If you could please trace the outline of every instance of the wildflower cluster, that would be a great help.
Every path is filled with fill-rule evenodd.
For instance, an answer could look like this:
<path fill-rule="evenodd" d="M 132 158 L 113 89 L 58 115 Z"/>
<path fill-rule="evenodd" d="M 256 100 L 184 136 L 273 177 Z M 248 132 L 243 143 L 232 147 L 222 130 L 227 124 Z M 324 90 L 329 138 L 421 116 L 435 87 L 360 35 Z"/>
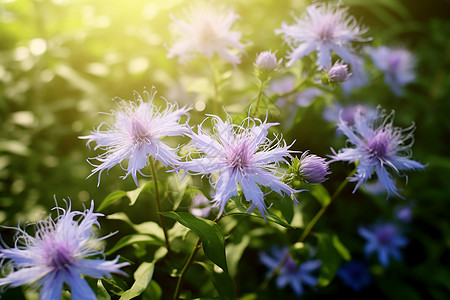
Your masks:
<path fill-rule="evenodd" d="M 406 225 L 413 219 L 412 205 L 400 206 L 393 221 L 377 219 L 369 226 L 359 220 L 344 232 L 359 233 L 359 249 L 348 250 L 336 232 L 314 227 L 330 205 L 349 205 L 337 198 L 348 191 L 347 199 L 357 199 L 346 188 L 348 182 L 355 185 L 352 193 L 370 194 L 371 198 L 378 199 L 374 186 L 391 197 L 403 198 L 401 177 L 406 178 L 406 171 L 423 170 L 426 166 L 412 158 L 414 124 L 404 129 L 394 124 L 394 111 L 383 109 L 379 103 L 357 102 L 349 95 L 375 80 L 366 68 L 371 65 L 381 72 L 394 97 L 400 97 L 414 79 L 414 58 L 406 49 L 383 46 L 374 49 L 363 44 L 371 40 L 368 27 L 363 26 L 342 4 L 314 2 L 292 23 L 286 19 L 274 33 L 279 49 L 260 51 L 249 48 L 254 42 L 245 42 L 237 21 L 246 22 L 233 10 L 213 3 L 197 4 L 184 11 L 185 19 L 171 14 L 173 39 L 167 42 L 163 56 L 167 64 L 186 72 L 197 62 L 194 73 L 187 77 L 202 77 L 198 86 L 182 79 L 183 95 L 193 92 L 194 101 L 187 96 L 174 100 L 156 96 L 156 88 L 141 94 L 134 92 L 134 100 L 115 99 L 116 107 L 89 126 L 96 126 L 89 134 L 80 136 L 97 153 L 86 161 L 93 167 L 88 178 L 98 173 L 97 187 L 106 188 L 104 174 L 114 168 L 125 173 L 120 177 L 135 186 L 136 190 L 112 192 L 98 205 L 99 211 L 112 210 L 109 219 L 127 224 L 127 230 L 110 250 L 105 252 L 102 238 L 96 237 L 102 213 L 94 212 L 94 200 L 88 210 L 73 211 L 70 200 L 65 208 L 55 206 L 56 218 L 48 217 L 35 223 L 34 235 L 19 226 L 13 248 L 4 243 L 0 251 L 3 274 L 0 279 L 0 286 L 32 285 L 40 290 L 40 299 L 60 299 L 68 286 L 72 299 L 96 299 L 99 293 L 110 293 L 128 299 L 140 296 L 151 299 L 206 297 L 234 298 L 238 272 L 247 266 L 246 257 L 268 268 L 267 276 L 256 274 L 250 298 L 259 298 L 274 281 L 278 290 L 290 286 L 296 297 L 333 283 L 336 274 L 342 284 L 358 292 L 371 284 L 372 274 L 368 266 L 374 263 L 389 269 L 393 260 L 401 262 L 403 249 L 408 245 Z M 317 117 L 317 112 L 323 113 L 322 123 L 337 127 L 336 135 L 329 130 L 323 137 L 335 137 L 328 145 L 325 139 L 316 134 L 318 128 L 303 126 L 310 117 Z M 128 217 L 128 210 L 114 212 L 123 197 L 130 198 L 130 205 L 144 210 L 145 222 L 138 224 L 139 218 Z M 345 176 L 333 171 L 342 166 L 339 162 L 354 163 L 354 171 Z M 230 87 L 232 83 L 249 84 L 238 75 L 254 75 L 252 84 L 244 88 Z M 124 254 L 110 261 L 106 257 L 119 251 Z M 315 135 L 316 145 L 308 145 L 308 135 Z M 134 276 L 121 276 L 131 269 Z M 351 259 L 356 253 L 365 259 Z M 392 203 L 386 200 L 386 211 Z M 196 281 L 209 280 L 207 285 Z"/>

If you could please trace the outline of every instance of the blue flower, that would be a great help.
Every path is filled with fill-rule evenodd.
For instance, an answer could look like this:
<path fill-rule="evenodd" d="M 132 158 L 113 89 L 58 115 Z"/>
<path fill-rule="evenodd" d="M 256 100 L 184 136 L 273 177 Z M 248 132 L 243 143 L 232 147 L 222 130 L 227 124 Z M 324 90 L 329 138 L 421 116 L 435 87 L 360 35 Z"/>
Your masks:
<path fill-rule="evenodd" d="M 356 260 L 346 262 L 342 264 L 337 273 L 337 275 L 343 282 L 347 286 L 351 288 L 358 293 L 363 287 L 370 285 L 371 281 L 371 276 L 370 272 L 366 263 Z"/>
<path fill-rule="evenodd" d="M 299 171 L 300 175 L 306 182 L 314 184 L 317 183 L 322 183 L 327 180 L 326 176 L 330 174 L 329 169 L 329 164 L 325 160 L 325 159 L 313 154 L 307 154 L 310 152 L 306 151 L 302 155 L 300 159 L 300 164 Z"/>
<path fill-rule="evenodd" d="M 181 168 L 194 173 L 210 176 L 211 183 L 215 185 L 216 191 L 213 201 L 215 203 L 214 207 L 220 207 L 219 216 L 223 213 L 227 201 L 233 196 L 238 196 L 238 183 L 247 201 L 252 203 L 247 211 L 251 211 L 257 207 L 263 219 L 268 211 L 264 202 L 264 194 L 259 185 L 266 186 L 281 195 L 286 194 L 292 197 L 296 201 L 294 194 L 298 192 L 281 181 L 282 174 L 278 171 L 279 162 L 287 162 L 285 157 L 291 157 L 285 141 L 278 137 L 273 140 L 267 138 L 269 128 L 278 124 L 262 122 L 258 119 L 248 117 L 239 125 L 232 124 L 230 119 L 223 122 L 218 116 L 211 116 L 214 123 L 213 130 L 214 134 L 207 133 L 202 127 L 203 123 L 198 126 L 198 133 L 191 132 L 187 134 L 192 140 L 193 145 L 197 150 L 200 157 L 181 163 Z"/>
<path fill-rule="evenodd" d="M 127 178 L 130 174 L 138 187 L 137 172 L 142 173 L 142 169 L 149 164 L 149 155 L 162 163 L 166 166 L 176 166 L 179 162 L 179 157 L 175 154 L 176 149 L 171 148 L 165 143 L 161 139 L 166 136 L 179 136 L 187 132 L 188 125 L 184 124 L 179 124 L 180 119 L 183 115 L 187 115 L 189 109 L 184 107 L 179 109 L 177 105 L 167 102 L 165 110 L 153 104 L 153 99 L 156 93 L 153 89 L 152 94 L 144 93 L 150 98 L 150 102 L 144 102 L 139 94 L 137 100 L 132 102 L 126 102 L 123 100 L 119 102 L 120 111 L 111 113 L 115 116 L 115 123 L 111 125 L 105 123 L 101 123 L 97 130 L 92 131 L 91 135 L 79 137 L 82 139 L 88 139 L 87 145 L 93 142 L 97 143 L 95 149 L 100 148 L 106 151 L 94 159 L 100 161 L 99 165 L 91 164 L 95 167 L 89 177 L 98 172 L 99 173 L 98 184 L 99 185 L 102 172 L 110 169 L 116 165 L 121 165 L 123 161 L 128 159 L 127 172 L 123 178 Z M 105 130 L 100 129 L 104 126 L 106 126 Z"/>
<path fill-rule="evenodd" d="M 337 153 L 333 150 L 332 161 L 339 161 L 358 162 L 357 171 L 354 177 L 350 178 L 350 181 L 356 181 L 357 184 L 354 191 L 362 184 L 366 183 L 372 176 L 375 171 L 382 188 L 387 191 L 387 198 L 392 194 L 402 197 L 398 193 L 390 170 L 398 174 L 406 170 L 423 169 L 424 165 L 416 161 L 409 159 L 412 155 L 411 147 L 413 143 L 413 138 L 414 124 L 405 129 L 393 126 L 394 111 L 387 116 L 384 110 L 378 109 L 376 116 L 372 118 L 366 118 L 366 116 L 360 113 L 354 113 L 354 123 L 352 126 L 342 118 L 338 124 L 338 129 L 344 133 L 348 138 L 348 142 L 354 145 L 354 148 L 343 148 Z"/>
<path fill-rule="evenodd" d="M 318 280 L 312 273 L 316 272 L 321 266 L 321 260 L 312 260 L 299 264 L 293 260 L 289 253 L 289 249 L 285 248 L 281 249 L 277 248 L 273 248 L 270 254 L 264 253 L 260 253 L 260 261 L 269 268 L 267 276 L 270 276 L 278 266 L 282 259 L 285 261 L 278 274 L 276 281 L 276 283 L 279 288 L 283 288 L 289 284 L 297 296 L 301 296 L 304 291 L 303 285 L 310 286 L 316 285 Z"/>
<path fill-rule="evenodd" d="M 407 245 L 407 239 L 402 236 L 397 227 L 390 223 L 381 223 L 374 225 L 371 230 L 361 226 L 358 230 L 359 234 L 367 240 L 364 250 L 365 254 L 368 256 L 372 255 L 373 253 L 377 253 L 378 259 L 381 265 L 387 267 L 389 264 L 389 258 L 391 257 L 396 260 L 401 260 L 402 256 L 399 249 Z"/>
<path fill-rule="evenodd" d="M 111 277 L 111 273 L 123 273 L 120 269 L 129 263 L 118 263 L 119 256 L 112 261 L 108 261 L 103 258 L 93 259 L 86 259 L 95 256 L 104 256 L 100 241 L 108 237 L 97 238 L 92 229 L 93 225 L 99 226 L 97 218 L 103 214 L 93 212 L 93 200 L 90 208 L 82 212 L 72 210 L 69 202 L 67 210 L 56 206 L 58 214 L 55 220 L 49 217 L 36 223 L 35 228 L 36 233 L 34 237 L 28 234 L 25 229 L 17 228 L 15 247 L 11 248 L 4 245 L 4 248 L 0 248 L 0 257 L 2 261 L 3 272 L 7 274 L 5 278 L 0 278 L 0 286 L 7 286 L 15 287 L 34 283 L 41 288 L 40 299 L 51 300 L 60 300 L 64 282 L 71 287 L 71 296 L 73 300 L 81 300 L 98 299 L 83 277 L 85 275 L 96 278 Z"/>

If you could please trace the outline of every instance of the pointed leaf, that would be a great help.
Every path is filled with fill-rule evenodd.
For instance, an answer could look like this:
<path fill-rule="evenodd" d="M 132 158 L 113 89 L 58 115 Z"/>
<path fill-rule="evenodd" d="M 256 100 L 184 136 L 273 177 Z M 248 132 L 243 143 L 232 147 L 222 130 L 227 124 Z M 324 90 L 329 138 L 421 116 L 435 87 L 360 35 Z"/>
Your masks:
<path fill-rule="evenodd" d="M 127 300 L 132 299 L 138 296 L 146 289 L 150 282 L 152 278 L 154 271 L 155 266 L 154 262 L 151 263 L 147 262 L 143 262 L 138 268 L 134 274 L 135 281 L 131 288 L 123 293 L 119 300 Z"/>
<path fill-rule="evenodd" d="M 199 237 L 203 245 L 205 255 L 212 261 L 226 272 L 228 273 L 228 270 L 226 260 L 223 234 L 219 226 L 213 221 L 195 217 L 192 214 L 184 212 L 162 212 L 161 215 L 172 218 L 195 232 Z"/>

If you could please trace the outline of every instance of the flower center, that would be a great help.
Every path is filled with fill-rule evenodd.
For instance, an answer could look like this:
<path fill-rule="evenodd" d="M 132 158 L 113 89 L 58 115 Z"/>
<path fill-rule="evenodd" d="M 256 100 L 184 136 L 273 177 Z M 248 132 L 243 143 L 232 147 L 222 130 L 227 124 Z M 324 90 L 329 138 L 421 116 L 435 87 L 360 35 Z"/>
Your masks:
<path fill-rule="evenodd" d="M 132 129 L 131 127 L 132 132 L 133 144 L 137 147 L 141 146 L 144 143 L 149 144 L 151 143 L 150 138 L 150 134 L 148 130 L 141 120 L 136 117 L 132 117 Z"/>
<path fill-rule="evenodd" d="M 368 149 L 372 156 L 379 158 L 383 157 L 387 153 L 389 140 L 388 133 L 384 131 L 381 131 L 375 135 L 368 143 Z"/>
<path fill-rule="evenodd" d="M 293 274 L 297 272 L 298 267 L 296 262 L 292 260 L 293 259 L 289 257 L 284 265 L 284 270 L 285 268 L 286 273 L 291 274 Z"/>
<path fill-rule="evenodd" d="M 203 24 L 203 25 L 200 32 L 200 41 L 203 45 L 204 44 L 214 43 L 217 38 L 217 34 L 216 33 L 212 28 L 211 24 L 208 21 Z"/>
<path fill-rule="evenodd" d="M 394 72 L 398 71 L 399 68 L 401 63 L 401 54 L 399 53 L 393 53 L 393 54 L 389 56 L 388 61 L 388 65 L 389 71 Z"/>
<path fill-rule="evenodd" d="M 55 269 L 63 269 L 72 264 L 74 260 L 73 255 L 72 257 L 72 252 L 66 244 L 59 242 L 54 242 L 49 250 L 48 262 L 49 266 Z"/>
<path fill-rule="evenodd" d="M 335 28 L 336 26 L 332 16 L 325 16 L 318 28 L 317 32 L 320 40 L 325 41 L 329 41 L 333 39 L 334 37 Z"/>
<path fill-rule="evenodd" d="M 247 142 L 243 142 L 234 147 L 233 151 L 227 156 L 227 159 L 229 164 L 233 169 L 235 172 L 238 168 L 241 172 L 250 165 L 250 156 L 251 154 L 246 143 Z"/>
<path fill-rule="evenodd" d="M 390 226 L 383 226 L 376 231 L 376 236 L 377 240 L 380 245 L 387 246 L 391 245 L 395 235 L 395 231 L 394 227 Z"/>

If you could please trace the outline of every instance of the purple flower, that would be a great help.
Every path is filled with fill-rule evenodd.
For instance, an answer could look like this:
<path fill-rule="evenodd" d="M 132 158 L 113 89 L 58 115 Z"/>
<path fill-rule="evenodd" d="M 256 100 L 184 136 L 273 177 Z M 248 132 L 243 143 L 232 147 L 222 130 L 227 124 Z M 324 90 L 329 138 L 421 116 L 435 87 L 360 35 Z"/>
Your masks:
<path fill-rule="evenodd" d="M 125 102 L 123 99 L 118 103 L 121 109 L 119 112 L 113 111 L 112 114 L 115 118 L 115 123 L 111 125 L 103 122 L 97 129 L 91 132 L 91 135 L 79 137 L 82 139 L 88 139 L 87 143 L 96 142 L 97 144 L 94 149 L 100 148 L 106 151 L 94 159 L 100 162 L 100 165 L 91 164 L 95 167 L 89 177 L 99 171 L 98 186 L 100 183 L 100 178 L 103 171 L 111 169 L 114 165 L 121 164 L 124 160 L 128 159 L 127 172 L 123 179 L 131 175 L 138 187 L 137 172 L 142 173 L 142 169 L 148 165 L 150 156 L 167 166 L 175 166 L 179 164 L 179 158 L 176 154 L 176 149 L 171 148 L 165 143 L 161 139 L 166 136 L 179 136 L 187 132 L 188 128 L 187 124 L 179 124 L 181 117 L 186 114 L 191 109 L 183 107 L 179 110 L 177 104 L 173 104 L 166 101 L 166 108 L 163 110 L 152 103 L 156 92 L 155 90 L 151 94 L 145 93 L 151 100 L 145 103 L 139 94 L 136 101 Z M 106 126 L 106 130 L 101 128 Z"/>
<path fill-rule="evenodd" d="M 414 203 L 410 203 L 400 207 L 395 210 L 395 216 L 397 220 L 403 223 L 410 223 L 413 217 L 413 209 Z"/>
<path fill-rule="evenodd" d="M 366 71 L 364 67 L 364 61 L 361 57 L 353 55 L 351 61 L 347 61 L 351 68 L 351 72 L 352 76 L 345 81 L 341 83 L 341 85 L 345 94 L 351 93 L 353 89 L 358 88 L 364 86 L 369 82 L 368 77 Z"/>
<path fill-rule="evenodd" d="M 403 94 L 402 87 L 411 82 L 415 79 L 415 74 L 414 70 L 416 63 L 416 61 L 412 54 L 407 50 L 403 48 L 389 48 L 385 46 L 382 46 L 378 48 L 369 48 L 368 52 L 377 68 L 386 74 L 384 78 L 387 85 L 389 85 L 395 95 L 399 96 Z"/>
<path fill-rule="evenodd" d="M 300 159 L 300 163 L 299 172 L 300 176 L 307 182 L 312 184 L 321 183 L 327 180 L 326 175 L 330 174 L 329 169 L 329 164 L 325 160 L 325 159 L 313 154 L 308 154 L 308 151 L 305 151 L 302 155 Z"/>
<path fill-rule="evenodd" d="M 389 258 L 391 257 L 396 260 L 401 260 L 402 256 L 399 248 L 405 247 L 407 243 L 407 239 L 402 236 L 399 231 L 397 227 L 390 223 L 381 223 L 373 226 L 374 227 L 370 230 L 361 226 L 358 230 L 359 234 L 367 240 L 364 250 L 365 254 L 368 256 L 372 255 L 373 253 L 377 253 L 378 259 L 381 265 L 387 267 L 389 264 Z"/>
<path fill-rule="evenodd" d="M 319 3 L 314 3 L 306 8 L 306 12 L 301 18 L 297 19 L 295 25 L 282 24 L 282 29 L 275 30 L 275 34 L 283 34 L 283 38 L 289 45 L 292 51 L 288 55 L 289 61 L 286 65 L 290 66 L 296 61 L 316 50 L 317 50 L 317 63 L 320 69 L 324 69 L 331 65 L 331 51 L 333 51 L 344 61 L 348 63 L 352 61 L 353 54 L 351 43 L 355 41 L 367 41 L 360 36 L 368 30 L 365 28 L 361 28 L 355 18 L 349 15 L 346 8 L 342 8 L 335 4 Z"/>
<path fill-rule="evenodd" d="M 281 137 L 277 137 L 273 140 L 267 138 L 269 128 L 279 123 L 268 123 L 248 117 L 239 125 L 232 124 L 231 118 L 223 122 L 218 116 L 212 116 L 213 124 L 213 134 L 206 132 L 201 125 L 198 125 L 198 134 L 192 131 L 187 135 L 191 137 L 193 145 L 198 151 L 200 158 L 192 159 L 182 163 L 181 168 L 194 173 L 205 175 L 212 175 L 210 178 L 211 184 L 215 185 L 216 193 L 213 199 L 214 207 L 220 207 L 219 217 L 224 210 L 227 202 L 232 196 L 238 196 L 238 183 L 247 201 L 252 203 L 247 212 L 257 208 L 264 219 L 267 211 L 264 201 L 264 195 L 259 185 L 266 186 L 281 195 L 286 194 L 295 199 L 294 193 L 300 192 L 293 189 L 281 181 L 281 174 L 277 167 L 280 162 L 286 162 L 285 157 L 291 157 L 286 143 Z"/>
<path fill-rule="evenodd" d="M 400 175 L 400 171 L 419 169 L 423 169 L 424 165 L 410 159 L 412 154 L 411 149 L 413 138 L 414 125 L 404 129 L 393 126 L 394 111 L 387 115 L 384 110 L 379 109 L 375 118 L 371 119 L 366 118 L 361 114 L 355 114 L 354 125 L 350 126 L 341 116 L 341 120 L 338 124 L 338 129 L 342 131 L 348 138 L 348 142 L 354 145 L 354 148 L 342 148 L 337 154 L 333 149 L 334 155 L 331 156 L 334 161 L 339 161 L 358 162 L 357 168 L 357 172 L 354 177 L 349 180 L 357 182 L 354 192 L 362 184 L 366 183 L 372 176 L 375 170 L 379 181 L 383 189 L 387 191 L 387 198 L 392 194 L 402 197 L 398 193 L 390 170 Z"/>
<path fill-rule="evenodd" d="M 36 283 L 41 289 L 39 299 L 60 300 L 64 282 L 71 287 L 71 299 L 97 299 L 95 295 L 83 277 L 85 275 L 96 278 L 111 277 L 111 273 L 123 273 L 120 269 L 129 263 L 118 263 L 119 256 L 112 261 L 108 261 L 103 258 L 93 259 L 87 259 L 94 256 L 104 256 L 100 242 L 108 236 L 99 239 L 92 230 L 93 225 L 99 226 L 97 218 L 103 214 L 93 212 L 93 200 L 90 208 L 82 212 L 71 210 L 70 201 L 67 209 L 56 207 L 58 215 L 55 220 L 50 217 L 35 223 L 35 237 L 29 235 L 23 228 L 13 228 L 17 230 L 15 248 L 0 248 L 0 256 L 2 260 L 3 270 L 7 274 L 4 278 L 0 278 L 0 286 L 8 285 L 14 287 Z"/>
<path fill-rule="evenodd" d="M 371 281 L 371 276 L 370 272 L 366 263 L 356 260 L 344 262 L 337 272 L 337 276 L 341 279 L 344 284 L 345 285 L 351 288 L 356 292 L 358 292 L 363 288 L 370 285 Z"/>
<path fill-rule="evenodd" d="M 181 61 L 189 59 L 197 54 L 210 58 L 217 53 L 221 59 L 235 65 L 241 63 L 240 55 L 233 50 L 237 50 L 242 53 L 246 45 L 240 42 L 242 33 L 231 30 L 232 25 L 240 17 L 231 10 L 222 7 L 217 8 L 210 4 L 202 6 L 194 6 L 186 13 L 187 21 L 172 18 L 175 29 L 177 34 L 176 41 L 169 50 L 168 57 L 178 56 Z"/>
<path fill-rule="evenodd" d="M 279 272 L 276 282 L 278 288 L 283 288 L 289 284 L 297 296 L 301 296 L 304 291 L 303 285 L 310 286 L 316 285 L 318 280 L 313 274 L 315 272 L 321 267 L 321 260 L 312 260 L 299 264 L 293 260 L 289 253 L 289 249 L 285 248 L 283 249 L 273 248 L 270 254 L 264 253 L 260 253 L 260 261 L 269 268 L 267 276 L 270 276 L 284 257 L 288 255 L 286 260 Z"/>

